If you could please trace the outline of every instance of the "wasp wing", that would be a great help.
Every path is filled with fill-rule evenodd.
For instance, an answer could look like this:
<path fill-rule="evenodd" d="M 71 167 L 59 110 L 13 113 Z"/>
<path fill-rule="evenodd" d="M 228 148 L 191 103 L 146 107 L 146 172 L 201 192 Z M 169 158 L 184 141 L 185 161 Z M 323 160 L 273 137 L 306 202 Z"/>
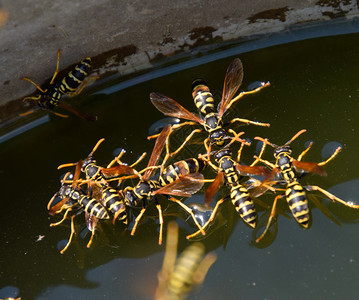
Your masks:
<path fill-rule="evenodd" d="M 101 171 L 102 174 L 106 179 L 120 176 L 121 175 L 130 175 L 135 174 L 134 169 L 131 167 L 127 165 L 121 164 L 123 165 L 118 165 L 113 167 L 107 168 L 102 168 Z"/>
<path fill-rule="evenodd" d="M 224 176 L 223 172 L 218 172 L 216 177 L 215 179 L 208 188 L 205 193 L 205 202 L 206 206 L 210 206 L 209 205 L 217 192 L 219 188 L 223 183 Z"/>
<path fill-rule="evenodd" d="M 66 110 L 83 119 L 89 121 L 96 121 L 98 119 L 97 116 L 92 115 L 79 111 L 76 109 L 67 105 L 62 102 L 60 102 L 59 101 L 58 106 Z"/>
<path fill-rule="evenodd" d="M 293 165 L 297 168 L 306 171 L 318 174 L 318 175 L 325 176 L 327 175 L 326 171 L 316 163 L 312 162 L 305 162 L 294 160 L 292 161 Z"/>
<path fill-rule="evenodd" d="M 156 165 L 164 147 L 169 135 L 171 132 L 171 125 L 169 124 L 162 130 L 160 134 L 157 138 L 150 158 L 147 167 L 151 167 Z M 154 169 L 150 168 L 151 169 L 146 170 L 143 176 L 143 180 L 148 180 Z"/>
<path fill-rule="evenodd" d="M 242 82 L 244 74 L 243 71 L 243 66 L 241 61 L 238 57 L 231 62 L 231 63 L 227 69 L 225 77 L 223 91 L 219 109 L 219 115 L 223 115 L 227 109 L 230 102 L 233 97 L 239 88 Z"/>
<path fill-rule="evenodd" d="M 153 92 L 150 96 L 151 101 L 155 107 L 165 115 L 177 118 L 184 119 L 196 122 L 202 125 L 204 121 L 197 116 L 190 112 L 174 100 L 162 94 Z"/>
<path fill-rule="evenodd" d="M 153 192 L 152 195 L 161 194 L 171 195 L 183 197 L 189 197 L 193 194 L 199 191 L 202 187 L 204 183 L 204 176 L 200 173 L 193 173 L 182 177 L 163 187 Z"/>
<path fill-rule="evenodd" d="M 253 175 L 262 176 L 266 178 L 270 177 L 272 174 L 272 172 L 267 168 L 263 166 L 249 166 L 238 164 L 236 164 L 236 168 L 239 173 L 243 176 L 249 176 Z"/>

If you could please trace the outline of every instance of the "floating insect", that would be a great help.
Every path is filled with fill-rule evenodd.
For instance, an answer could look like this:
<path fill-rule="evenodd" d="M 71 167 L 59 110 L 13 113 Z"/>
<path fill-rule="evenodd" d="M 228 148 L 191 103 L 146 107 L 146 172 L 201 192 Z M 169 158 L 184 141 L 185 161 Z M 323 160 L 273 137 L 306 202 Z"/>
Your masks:
<path fill-rule="evenodd" d="M 265 87 L 269 86 L 270 82 L 263 83 L 257 88 L 253 90 L 239 93 L 239 95 L 233 98 L 242 83 L 243 77 L 243 68 L 241 60 L 237 58 L 229 65 L 226 73 L 221 101 L 217 112 L 215 109 L 213 97 L 203 80 L 195 80 L 193 83 L 193 94 L 194 101 L 197 107 L 204 116 L 203 119 L 190 112 L 174 100 L 160 93 L 150 93 L 150 99 L 154 106 L 165 115 L 177 118 L 188 120 L 182 123 L 173 125 L 172 129 L 174 130 L 186 125 L 194 125 L 199 124 L 204 128 L 193 130 L 187 137 L 179 148 L 170 155 L 176 155 L 196 133 L 205 131 L 209 134 L 203 143 L 209 154 L 209 149 L 212 144 L 219 146 L 223 146 L 225 139 L 229 138 L 228 132 L 233 133 L 231 129 L 225 131 L 225 127 L 235 122 L 240 122 L 262 126 L 271 126 L 267 123 L 261 123 L 240 118 L 236 118 L 225 124 L 223 122 L 222 118 L 225 112 L 237 101 L 245 95 L 255 93 Z M 147 137 L 150 138 L 156 137 L 157 135 Z"/>
<path fill-rule="evenodd" d="M 80 93 L 86 85 L 88 81 L 84 81 L 88 75 L 91 68 L 91 58 L 89 57 L 85 58 L 77 65 L 64 77 L 60 80 L 55 80 L 59 72 L 59 68 L 60 50 L 57 51 L 57 65 L 56 70 L 47 88 L 43 89 L 37 84 L 30 79 L 25 77 L 20 79 L 28 81 L 34 85 L 41 92 L 35 97 L 25 97 L 22 101 L 31 100 L 35 100 L 40 108 L 50 111 L 58 116 L 66 118 L 69 116 L 56 112 L 52 110 L 57 106 L 61 107 L 71 112 L 81 118 L 89 121 L 93 121 L 97 120 L 97 117 L 79 111 L 65 104 L 59 100 L 66 94 L 71 97 Z M 20 115 L 24 116 L 34 112 L 36 110 L 32 110 Z"/>
<path fill-rule="evenodd" d="M 301 161 L 303 157 L 309 150 L 313 143 L 311 142 L 305 150 L 295 160 L 292 156 L 292 150 L 289 144 L 295 140 L 299 136 L 307 130 L 303 129 L 297 133 L 287 142 L 282 147 L 269 142 L 268 140 L 260 137 L 255 137 L 255 139 L 262 141 L 263 145 L 259 157 L 255 156 L 256 160 L 253 164 L 255 164 L 260 161 L 272 168 L 272 174 L 264 181 L 270 184 L 282 183 L 286 185 L 284 194 L 281 194 L 275 197 L 270 217 L 265 230 L 261 236 L 257 239 L 257 243 L 261 240 L 268 230 L 273 219 L 275 218 L 276 206 L 278 199 L 285 197 L 293 216 L 299 225 L 305 228 L 308 228 L 310 218 L 308 202 L 306 194 L 306 191 L 319 191 L 334 202 L 336 201 L 346 206 L 353 208 L 358 209 L 359 205 L 355 205 L 351 202 L 347 202 L 337 197 L 325 190 L 317 186 L 310 185 L 308 186 L 303 186 L 299 181 L 299 177 L 296 170 L 301 170 L 314 173 L 321 175 L 326 175 L 326 173 L 322 167 L 334 158 L 340 151 L 342 147 L 338 147 L 332 155 L 325 161 L 318 163 Z M 261 157 L 267 144 L 274 148 L 274 156 L 276 160 L 275 164 L 273 164 L 268 161 L 261 158 Z M 277 175 L 281 176 L 283 180 L 275 180 Z"/>
<path fill-rule="evenodd" d="M 156 166 L 162 151 L 167 141 L 168 136 L 171 130 L 171 125 L 167 125 L 161 132 L 157 139 L 149 161 L 147 167 L 136 174 L 140 179 L 139 183 L 134 187 L 128 186 L 124 189 L 120 191 L 125 201 L 126 205 L 133 207 L 138 206 L 142 204 L 142 208 L 136 219 L 130 235 L 134 235 L 137 227 L 147 208 L 146 205 L 147 202 L 154 201 L 159 215 L 160 232 L 159 233 L 159 244 L 162 244 L 163 220 L 161 205 L 159 203 L 156 196 L 161 194 L 166 196 L 168 200 L 176 203 L 189 213 L 198 227 L 200 229 L 201 229 L 191 209 L 189 208 L 179 200 L 171 196 L 189 197 L 200 189 L 203 185 L 203 175 L 198 172 L 179 176 L 179 174 L 174 171 L 177 168 L 181 168 L 186 165 L 190 165 L 182 162 L 169 168 L 166 172 L 167 176 L 162 176 L 161 181 L 157 180 L 150 180 L 150 177 L 154 169 L 161 167 L 162 169 L 165 162 L 165 160 L 161 166 Z M 114 166 L 108 175 L 115 174 L 119 174 Z M 133 176 L 131 175 L 120 179 L 122 181 Z M 162 186 L 161 182 L 166 183 L 166 184 Z M 103 170 L 107 175 L 107 170 Z"/>
<path fill-rule="evenodd" d="M 166 249 L 162 268 L 158 275 L 159 284 L 157 288 L 155 298 L 156 300 L 179 299 L 185 299 L 191 290 L 192 290 L 203 282 L 210 268 L 217 258 L 214 253 L 210 253 L 205 256 L 205 249 L 203 244 L 198 242 L 193 243 L 186 248 L 177 259 L 178 227 L 177 223 L 171 222 L 168 226 L 167 234 Z"/>
<path fill-rule="evenodd" d="M 99 219 L 109 219 L 109 215 L 103 205 L 98 200 L 87 195 L 79 188 L 77 186 L 77 179 L 79 178 L 81 166 L 77 165 L 72 185 L 66 185 L 65 182 L 70 173 L 67 173 L 64 178 L 60 189 L 50 200 L 47 207 L 50 214 L 57 214 L 66 208 L 63 218 L 59 222 L 50 224 L 50 226 L 56 226 L 61 224 L 66 218 L 69 212 L 76 208 L 77 208 L 77 212 L 71 218 L 71 233 L 67 245 L 60 251 L 62 255 L 67 249 L 71 243 L 74 232 L 75 234 L 74 223 L 74 218 L 83 211 L 85 212 L 86 227 L 91 231 L 91 238 L 87 245 L 88 248 L 91 245 L 95 231 L 95 228 Z M 61 199 L 59 202 L 52 206 L 52 202 L 58 195 Z"/>
<path fill-rule="evenodd" d="M 209 205 L 219 188 L 225 181 L 230 187 L 230 195 L 219 200 L 218 200 L 211 216 L 203 228 L 206 227 L 213 221 L 219 206 L 229 198 L 230 198 L 235 208 L 245 223 L 254 228 L 255 228 L 257 220 L 257 216 L 253 200 L 248 190 L 240 181 L 240 177 L 244 175 L 247 176 L 254 175 L 267 177 L 270 175 L 270 171 L 266 167 L 258 166 L 248 166 L 242 165 L 237 162 L 240 158 L 243 146 L 249 142 L 238 138 L 245 132 L 238 133 L 227 146 L 218 151 L 214 155 L 215 160 L 219 166 L 214 165 L 210 160 L 208 163 L 217 173 L 216 177 L 205 193 L 205 201 L 206 205 Z M 232 158 L 232 153 L 228 146 L 236 140 L 241 142 L 241 146 L 238 152 L 237 161 Z M 197 235 L 198 231 L 186 237 L 189 239 Z"/>
<path fill-rule="evenodd" d="M 99 166 L 93 156 L 94 153 L 105 139 L 101 138 L 96 144 L 86 159 L 80 161 L 76 163 L 68 163 L 60 165 L 58 169 L 75 165 L 80 166 L 81 170 L 86 176 L 86 180 L 80 183 L 88 183 L 90 190 L 90 188 L 100 195 L 101 203 L 114 215 L 113 222 L 118 219 L 125 224 L 128 224 L 126 209 L 123 199 L 119 195 L 117 190 L 108 185 L 107 180 L 114 175 L 114 171 L 121 174 L 135 174 L 134 166 L 142 160 L 146 153 L 143 153 L 141 157 L 136 162 L 130 166 L 128 166 L 119 160 L 126 151 L 121 151 L 120 154 L 111 161 L 106 168 Z M 112 166 L 117 161 L 119 165 L 111 169 Z"/>

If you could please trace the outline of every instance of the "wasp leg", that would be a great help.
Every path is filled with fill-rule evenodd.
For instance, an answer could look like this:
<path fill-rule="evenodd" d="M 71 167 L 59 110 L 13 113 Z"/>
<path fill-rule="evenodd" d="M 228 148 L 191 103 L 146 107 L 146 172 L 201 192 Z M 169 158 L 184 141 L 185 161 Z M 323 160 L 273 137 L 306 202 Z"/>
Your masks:
<path fill-rule="evenodd" d="M 50 86 L 51 85 L 53 84 L 56 77 L 59 71 L 59 66 L 60 54 L 61 50 L 59 49 L 57 53 L 57 64 L 55 72 L 50 82 Z"/>
<path fill-rule="evenodd" d="M 70 97 L 73 97 L 81 93 L 84 88 L 85 88 L 88 83 L 89 85 L 89 82 L 96 80 L 100 78 L 99 76 L 94 76 L 96 75 L 92 76 L 83 81 L 80 85 L 80 86 L 75 89 L 76 90 L 70 93 L 68 93 L 66 94 Z"/>
<path fill-rule="evenodd" d="M 73 234 L 75 233 L 74 222 L 74 217 L 77 215 L 73 215 L 71 218 L 71 232 L 69 240 L 65 247 L 59 252 L 62 254 L 66 251 L 70 244 L 72 240 Z"/>
<path fill-rule="evenodd" d="M 172 129 L 171 133 L 169 135 L 174 131 L 172 130 L 175 130 L 183 126 L 188 125 L 198 125 L 198 123 L 196 122 L 187 121 L 189 122 L 185 122 L 177 124 L 172 125 L 171 129 Z M 148 140 L 155 138 L 157 138 L 160 134 L 159 132 L 158 134 L 152 135 L 147 137 Z"/>
<path fill-rule="evenodd" d="M 193 275 L 193 280 L 196 286 L 202 284 L 209 270 L 212 265 L 216 260 L 217 259 L 217 255 L 213 253 L 210 253 L 205 256 L 205 257 L 201 262 Z"/>
<path fill-rule="evenodd" d="M 143 215 L 146 210 L 146 209 L 144 206 L 141 210 L 140 214 L 136 217 L 134 226 L 133 227 L 131 233 L 131 235 L 134 235 L 139 222 Z"/>
<path fill-rule="evenodd" d="M 259 243 L 260 241 L 265 235 L 269 229 L 273 219 L 276 219 L 276 207 L 278 199 L 279 199 L 285 196 L 284 194 L 282 195 L 278 195 L 274 200 L 270 216 L 268 220 L 267 225 L 264 231 L 260 237 L 256 239 L 256 243 Z"/>
<path fill-rule="evenodd" d="M 21 78 L 21 80 L 25 80 L 28 81 L 34 85 L 35 85 L 36 88 L 43 93 L 46 93 L 47 90 L 46 89 L 44 90 L 37 84 L 30 79 L 26 77 L 22 77 L 24 78 Z M 37 96 L 39 97 L 27 97 L 23 99 L 23 101 L 27 99 L 31 99 L 38 100 L 41 98 L 41 95 Z"/>
<path fill-rule="evenodd" d="M 51 110 L 48 110 L 52 113 L 53 113 L 58 116 L 64 118 L 68 118 L 69 116 L 65 114 L 62 114 L 55 112 Z"/>
<path fill-rule="evenodd" d="M 359 209 L 359 205 L 357 205 L 352 202 L 347 202 L 335 196 L 329 192 L 317 186 L 304 186 L 303 188 L 307 190 L 308 191 L 318 191 L 325 195 L 326 196 L 331 200 L 334 202 L 336 201 L 348 207 L 354 208 L 355 209 Z"/>
<path fill-rule="evenodd" d="M 72 208 L 71 206 L 70 208 L 68 208 L 65 212 L 63 217 L 59 222 L 53 223 L 50 224 L 50 227 L 58 226 L 59 225 L 65 220 L 67 216 L 69 211 L 73 209 Z M 60 212 L 62 210 L 61 208 Z"/>
<path fill-rule="evenodd" d="M 262 161 L 261 158 L 263 154 L 267 144 L 265 143 L 263 143 L 262 148 L 259 154 L 259 156 L 255 156 L 253 157 L 257 159 L 250 165 L 251 167 L 258 163 L 260 161 Z M 268 165 L 273 168 L 274 168 L 274 165 L 268 162 L 266 162 L 270 164 Z"/>
<path fill-rule="evenodd" d="M 162 211 L 161 207 L 159 203 L 157 203 L 156 206 L 157 209 L 159 214 L 159 225 L 160 223 L 159 239 L 158 244 L 160 245 L 162 244 L 163 234 L 163 218 Z"/>
<path fill-rule="evenodd" d="M 203 230 L 208 227 L 208 226 L 214 219 L 219 207 L 226 199 L 227 198 L 223 198 L 218 201 L 217 200 L 216 206 L 215 206 L 213 211 L 209 219 L 208 220 L 201 229 Z M 194 233 L 186 236 L 186 239 L 190 239 L 196 236 L 200 233 L 202 233 L 201 230 L 199 230 Z"/>
<path fill-rule="evenodd" d="M 240 94 L 236 97 L 231 100 L 227 107 L 227 110 L 237 101 L 241 98 L 246 95 L 253 94 L 258 92 L 262 89 L 270 85 L 270 82 L 266 82 L 266 83 L 257 88 L 253 90 L 244 92 L 240 92 Z"/>
<path fill-rule="evenodd" d="M 252 121 L 247 119 L 237 118 L 232 119 L 228 124 L 231 124 L 235 122 L 240 122 L 248 124 L 246 125 L 251 124 L 259 126 L 270 127 L 270 124 L 268 123 L 261 123 L 256 121 Z"/>
<path fill-rule="evenodd" d="M 201 226 L 196 219 L 194 214 L 192 210 L 186 205 L 179 200 L 173 197 L 169 197 L 169 200 L 176 203 L 182 207 L 186 212 L 190 214 L 194 222 L 199 229 L 199 233 L 200 232 L 203 234 L 201 235 L 205 235 L 205 231 L 203 230 Z"/>
<path fill-rule="evenodd" d="M 195 133 L 198 133 L 204 131 L 201 129 L 195 129 L 195 131 L 194 129 L 188 137 L 187 135 L 187 137 L 179 148 L 178 147 L 176 151 L 175 151 L 170 154 L 171 157 L 175 155 L 182 149 L 183 149 L 187 142 L 192 138 Z"/>

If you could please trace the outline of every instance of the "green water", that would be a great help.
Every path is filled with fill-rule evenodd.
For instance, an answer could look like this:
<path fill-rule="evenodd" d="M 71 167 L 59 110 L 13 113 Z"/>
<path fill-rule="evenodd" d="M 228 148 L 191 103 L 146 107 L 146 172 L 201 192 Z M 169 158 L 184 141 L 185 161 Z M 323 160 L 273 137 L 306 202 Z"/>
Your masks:
<path fill-rule="evenodd" d="M 2 185 L 0 223 L 0 299 L 14 292 L 24 299 L 98 299 L 105 296 L 109 299 L 151 299 L 157 284 L 157 273 L 161 267 L 164 247 L 157 244 L 158 226 L 152 218 L 140 225 L 132 238 L 122 225 L 100 224 L 91 249 L 86 248 L 88 237 L 80 234 L 84 224 L 84 216 L 80 215 L 75 220 L 80 229 L 68 251 L 62 256 L 59 251 L 70 234 L 69 221 L 63 226 L 49 228 L 49 224 L 59 219 L 47 214 L 46 204 L 60 186 L 59 179 L 63 172 L 56 169 L 58 165 L 85 157 L 100 138 L 107 138 L 95 155 L 100 165 L 106 165 L 112 158 L 112 152 L 119 147 L 128 150 L 123 160 L 131 164 L 144 151 L 151 153 L 153 142 L 146 140 L 150 126 L 164 116 L 151 105 L 149 92 L 158 91 L 175 99 L 191 111 L 195 111 L 190 86 L 195 77 L 204 78 L 218 99 L 221 92 L 226 68 L 234 57 L 241 57 L 245 72 L 243 89 L 254 80 L 270 81 L 272 85 L 257 94 L 248 96 L 239 101 L 227 117 L 236 115 L 253 120 L 271 123 L 271 127 L 246 126 L 240 128 L 252 142 L 255 136 L 268 137 L 273 143 L 283 144 L 302 128 L 308 131 L 292 143 L 294 158 L 302 151 L 306 142 L 312 139 L 315 143 L 304 160 L 320 162 L 333 151 L 330 142 L 343 145 L 341 153 L 325 167 L 328 177 L 309 175 L 303 180 L 307 184 L 319 185 L 347 201 L 359 202 L 359 178 L 358 173 L 359 133 L 359 34 L 351 34 L 308 40 L 275 46 L 222 59 L 151 80 L 110 94 L 84 92 L 79 100 L 82 110 L 99 115 L 99 120 L 93 124 L 74 117 L 64 120 L 50 114 L 50 121 L 3 143 L 0 150 L 1 163 L 0 178 Z M 232 205 L 224 205 L 223 214 L 230 221 L 203 241 L 208 251 L 215 251 L 219 257 L 210 270 L 202 287 L 190 299 L 353 299 L 358 294 L 359 264 L 359 213 L 323 198 L 319 198 L 341 226 L 337 225 L 312 204 L 312 223 L 309 230 L 301 229 L 292 218 L 278 217 L 277 230 L 256 246 L 253 230 L 246 226 L 235 213 Z M 180 226 L 180 251 L 188 244 L 184 237 L 195 230 L 179 219 Z M 255 143 L 243 153 L 245 162 L 250 163 L 255 152 Z M 291 216 L 285 202 L 279 204 L 280 211 Z M 203 201 L 203 194 L 198 194 L 189 201 Z M 264 196 L 262 200 L 271 203 L 273 196 Z M 271 153 L 266 151 L 266 159 L 272 160 Z M 150 210 L 149 215 L 156 215 L 156 210 Z M 39 235 L 46 236 L 40 241 L 36 241 Z M 165 224 L 174 217 L 165 217 Z M 260 220 L 265 224 L 266 215 Z"/>

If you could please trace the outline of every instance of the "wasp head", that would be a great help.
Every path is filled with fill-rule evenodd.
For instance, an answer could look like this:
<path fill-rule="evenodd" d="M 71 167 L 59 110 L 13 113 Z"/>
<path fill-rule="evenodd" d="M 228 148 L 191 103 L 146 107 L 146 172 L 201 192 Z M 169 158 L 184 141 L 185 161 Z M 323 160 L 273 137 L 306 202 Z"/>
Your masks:
<path fill-rule="evenodd" d="M 275 147 L 274 153 L 274 157 L 277 159 L 280 154 L 288 154 L 286 155 L 291 156 L 292 152 L 292 150 L 290 146 L 288 145 L 283 145 L 285 146 L 280 146 L 276 148 Z"/>

